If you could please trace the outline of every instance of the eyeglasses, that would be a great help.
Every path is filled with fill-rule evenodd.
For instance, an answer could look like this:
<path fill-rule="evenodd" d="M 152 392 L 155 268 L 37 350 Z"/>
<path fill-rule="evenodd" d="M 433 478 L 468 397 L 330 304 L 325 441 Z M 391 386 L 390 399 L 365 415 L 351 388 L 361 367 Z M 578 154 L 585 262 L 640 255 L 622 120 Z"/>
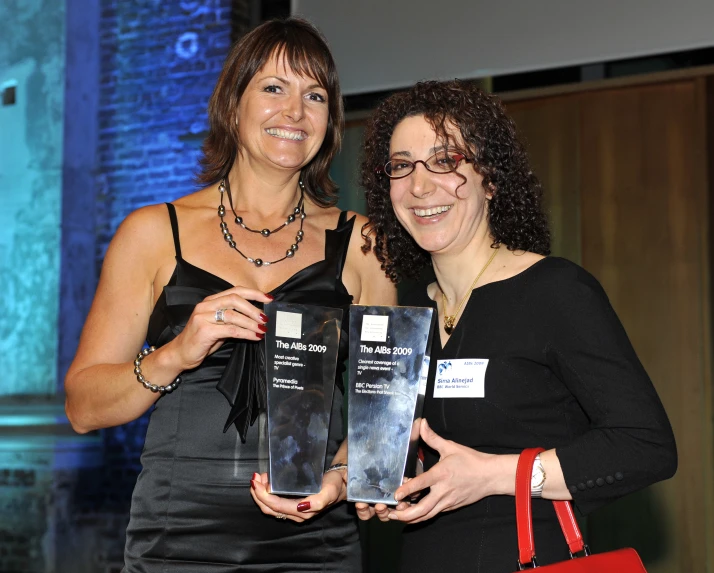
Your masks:
<path fill-rule="evenodd" d="M 438 174 L 444 174 L 456 171 L 461 162 L 471 163 L 475 159 L 468 158 L 463 154 L 453 151 L 438 151 L 437 153 L 425 160 L 410 161 L 402 158 L 394 159 L 387 162 L 383 168 L 378 171 L 385 173 L 391 179 L 398 179 L 403 178 L 411 174 L 415 169 L 417 163 L 422 163 L 428 171 Z"/>

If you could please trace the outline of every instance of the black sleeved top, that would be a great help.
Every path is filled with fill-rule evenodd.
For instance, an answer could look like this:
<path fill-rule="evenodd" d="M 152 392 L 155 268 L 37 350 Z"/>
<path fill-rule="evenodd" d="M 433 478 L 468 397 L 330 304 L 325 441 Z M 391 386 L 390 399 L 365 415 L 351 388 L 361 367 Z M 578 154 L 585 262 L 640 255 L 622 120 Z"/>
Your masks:
<path fill-rule="evenodd" d="M 610 501 L 673 475 L 677 464 L 675 441 L 666 413 L 600 283 L 584 269 L 564 259 L 549 256 L 518 275 L 474 290 L 454 331 L 443 349 L 435 335 L 424 415 L 440 436 L 488 453 L 517 453 L 527 447 L 555 448 L 568 487 L 579 510 L 585 514 Z M 439 361 L 460 358 L 490 359 L 485 373 L 484 398 L 433 398 L 435 370 Z M 404 299 L 406 305 L 436 307 L 423 288 Z M 434 452 L 426 452 L 426 468 L 439 461 Z"/>

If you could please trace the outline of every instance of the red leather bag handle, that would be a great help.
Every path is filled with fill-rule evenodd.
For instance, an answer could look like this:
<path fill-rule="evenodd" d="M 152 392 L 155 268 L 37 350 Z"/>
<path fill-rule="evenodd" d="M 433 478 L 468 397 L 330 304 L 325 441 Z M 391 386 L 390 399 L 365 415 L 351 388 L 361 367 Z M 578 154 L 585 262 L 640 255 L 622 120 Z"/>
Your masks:
<path fill-rule="evenodd" d="M 535 550 L 533 534 L 532 509 L 530 484 L 535 457 L 545 450 L 542 448 L 527 448 L 521 454 L 517 465 L 515 495 L 519 556 L 519 564 L 534 563 L 535 555 Z M 584 542 L 569 501 L 553 501 L 554 507 L 562 530 L 571 553 L 576 553 L 584 550 Z"/>

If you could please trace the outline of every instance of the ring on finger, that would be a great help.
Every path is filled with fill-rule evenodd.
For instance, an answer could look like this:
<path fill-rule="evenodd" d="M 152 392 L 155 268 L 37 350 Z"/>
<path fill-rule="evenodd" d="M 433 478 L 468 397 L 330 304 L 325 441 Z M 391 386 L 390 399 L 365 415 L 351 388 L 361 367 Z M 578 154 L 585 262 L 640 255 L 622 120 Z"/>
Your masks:
<path fill-rule="evenodd" d="M 215 311 L 214 319 L 217 324 L 225 324 L 225 313 L 227 309 L 223 308 L 222 308 Z"/>
<path fill-rule="evenodd" d="M 287 515 L 283 513 L 278 513 L 274 516 L 278 519 L 283 520 L 287 519 Z"/>

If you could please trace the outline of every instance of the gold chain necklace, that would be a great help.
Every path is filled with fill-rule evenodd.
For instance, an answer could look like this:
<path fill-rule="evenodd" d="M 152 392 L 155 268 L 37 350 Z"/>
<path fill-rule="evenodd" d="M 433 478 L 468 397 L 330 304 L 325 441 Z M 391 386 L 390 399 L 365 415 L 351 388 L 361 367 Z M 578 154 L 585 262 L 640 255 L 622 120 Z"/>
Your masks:
<path fill-rule="evenodd" d="M 468 299 L 476 284 L 495 257 L 500 246 L 495 248 L 492 254 L 486 263 L 482 268 L 476 277 L 465 295 L 460 302 L 454 314 L 448 316 L 446 311 L 447 299 L 442 289 L 442 301 L 444 316 L 444 330 L 446 334 L 451 335 L 454 329 L 456 320 L 459 313 L 466 300 Z"/>

